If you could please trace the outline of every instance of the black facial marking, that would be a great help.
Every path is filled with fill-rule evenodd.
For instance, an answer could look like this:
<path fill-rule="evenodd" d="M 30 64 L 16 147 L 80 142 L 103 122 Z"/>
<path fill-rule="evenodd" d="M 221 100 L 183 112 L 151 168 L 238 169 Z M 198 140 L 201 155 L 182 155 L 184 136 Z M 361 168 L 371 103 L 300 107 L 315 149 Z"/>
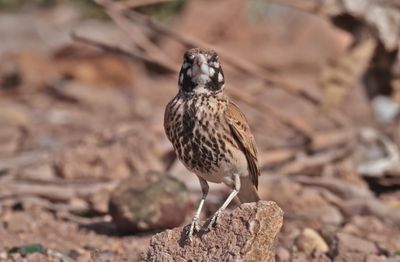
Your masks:
<path fill-rule="evenodd" d="M 224 76 L 223 78 L 223 79 L 220 83 L 218 80 L 218 76 L 220 72 L 223 76 L 223 72 L 221 67 L 217 68 L 213 67 L 215 66 L 209 66 L 212 67 L 215 71 L 214 75 L 211 76 L 211 81 L 206 84 L 205 87 L 210 90 L 213 91 L 217 91 L 222 89 L 222 87 L 224 84 Z"/>
<path fill-rule="evenodd" d="M 193 92 L 196 87 L 203 87 L 213 92 L 217 92 L 223 89 L 224 82 L 224 76 L 221 81 L 219 81 L 218 77 L 220 73 L 223 77 L 223 72 L 219 62 L 217 53 L 214 51 L 209 49 L 205 49 L 195 48 L 196 49 L 191 49 L 187 51 L 184 55 L 183 60 L 183 64 L 180 71 L 179 76 L 179 83 L 180 87 L 183 92 Z M 194 57 L 198 54 L 204 54 L 207 60 L 208 67 L 214 69 L 214 74 L 209 76 L 210 77 L 210 81 L 204 84 L 200 85 L 193 80 L 191 73 L 189 76 L 188 71 L 192 70 L 192 66 L 194 61 Z M 218 67 L 214 66 L 218 62 Z M 181 82 L 181 76 L 183 77 Z"/>
<path fill-rule="evenodd" d="M 183 80 L 181 84 L 181 87 L 183 91 L 188 92 L 192 92 L 195 87 L 196 87 L 196 83 L 193 82 L 190 76 L 188 76 L 187 72 L 191 67 L 191 63 L 190 66 L 184 69 L 183 66 L 180 71 L 179 78 L 182 74 L 183 76 Z"/>

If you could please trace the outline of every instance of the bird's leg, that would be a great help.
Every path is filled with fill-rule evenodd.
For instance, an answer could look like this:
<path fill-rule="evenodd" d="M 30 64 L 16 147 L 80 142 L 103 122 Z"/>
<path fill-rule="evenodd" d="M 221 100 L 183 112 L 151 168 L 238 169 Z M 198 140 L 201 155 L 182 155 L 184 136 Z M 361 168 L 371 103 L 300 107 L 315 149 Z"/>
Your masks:
<path fill-rule="evenodd" d="M 214 214 L 211 218 L 207 228 L 209 231 L 215 223 L 216 224 L 219 217 L 223 211 L 228 206 L 235 196 L 239 193 L 241 184 L 240 182 L 240 178 L 238 174 L 235 174 L 234 177 L 234 188 L 223 204 Z"/>
<path fill-rule="evenodd" d="M 192 221 L 189 231 L 187 235 L 189 240 L 191 241 L 191 240 L 194 230 L 199 231 L 200 229 L 199 223 L 198 223 L 201 211 L 204 204 L 206 198 L 208 194 L 209 188 L 207 181 L 200 177 L 198 177 L 201 186 L 202 192 L 202 197 L 200 201 L 199 205 L 193 218 Z"/>

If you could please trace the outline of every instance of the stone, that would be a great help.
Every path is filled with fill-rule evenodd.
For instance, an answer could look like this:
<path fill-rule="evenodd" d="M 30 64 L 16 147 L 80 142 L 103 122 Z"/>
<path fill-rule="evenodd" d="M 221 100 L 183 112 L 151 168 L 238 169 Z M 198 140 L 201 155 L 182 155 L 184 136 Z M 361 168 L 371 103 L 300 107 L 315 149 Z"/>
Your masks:
<path fill-rule="evenodd" d="M 275 261 L 275 239 L 282 226 L 283 220 L 283 212 L 279 206 L 274 202 L 270 201 L 260 201 L 256 203 L 246 203 L 241 205 L 230 213 L 228 212 L 223 212 L 220 217 L 216 226 L 209 231 L 202 230 L 194 235 L 191 242 L 186 239 L 186 235 L 189 225 L 162 232 L 152 237 L 149 248 L 140 257 L 141 261 Z"/>
<path fill-rule="evenodd" d="M 338 233 L 336 237 L 337 237 L 337 249 L 339 252 L 344 251 L 356 252 L 366 254 L 377 254 L 378 250 L 375 244 L 370 241 L 345 233 Z"/>
<path fill-rule="evenodd" d="M 400 228 L 390 223 L 386 223 L 380 219 L 376 217 L 372 216 L 355 216 L 350 219 L 348 223 L 344 225 L 340 232 L 342 232 L 356 236 L 363 239 L 366 239 L 376 244 L 379 250 L 394 254 L 396 251 L 400 250 Z"/>
<path fill-rule="evenodd" d="M 277 262 L 288 262 L 290 261 L 290 257 L 291 257 L 290 253 L 287 249 L 282 247 L 278 247 L 276 251 L 276 258 Z"/>
<path fill-rule="evenodd" d="M 165 174 L 152 172 L 145 175 L 134 176 L 122 181 L 112 194 L 109 203 L 109 211 L 113 221 L 120 232 L 125 234 L 153 230 L 161 230 L 178 226 L 185 220 L 188 200 L 187 194 L 187 190 L 183 183 Z"/>
<path fill-rule="evenodd" d="M 363 239 L 353 235 L 341 232 L 336 234 L 336 238 L 334 242 L 332 251 L 334 258 L 333 262 L 357 261 L 366 261 L 367 255 L 373 255 L 378 253 L 378 249 L 374 243 L 365 239 Z"/>
<path fill-rule="evenodd" d="M 314 252 L 322 253 L 326 253 L 329 249 L 329 248 L 325 241 L 320 235 L 318 232 L 313 229 L 309 228 L 305 228 L 300 235 L 296 238 L 295 242 L 298 248 L 302 251 L 303 251 L 309 255 L 313 253 Z"/>

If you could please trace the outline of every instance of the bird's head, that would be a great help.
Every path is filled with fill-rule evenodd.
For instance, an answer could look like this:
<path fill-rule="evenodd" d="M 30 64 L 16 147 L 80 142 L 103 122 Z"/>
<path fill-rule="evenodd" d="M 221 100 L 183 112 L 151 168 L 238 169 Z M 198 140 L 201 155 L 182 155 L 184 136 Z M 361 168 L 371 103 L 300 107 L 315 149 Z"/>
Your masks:
<path fill-rule="evenodd" d="M 223 90 L 224 86 L 224 77 L 217 53 L 211 49 L 199 48 L 194 48 L 185 52 L 182 65 L 179 76 L 179 88 L 185 92 L 208 93 L 219 92 Z"/>

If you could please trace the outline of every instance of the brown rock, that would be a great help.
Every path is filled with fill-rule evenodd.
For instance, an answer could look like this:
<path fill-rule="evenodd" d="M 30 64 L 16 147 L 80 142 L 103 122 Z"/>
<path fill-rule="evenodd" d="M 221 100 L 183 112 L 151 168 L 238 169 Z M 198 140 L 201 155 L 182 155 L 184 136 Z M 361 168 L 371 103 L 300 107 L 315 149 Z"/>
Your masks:
<path fill-rule="evenodd" d="M 389 253 L 394 253 L 398 250 L 400 250 L 400 228 L 394 225 L 389 223 L 385 223 L 377 217 L 369 216 L 353 216 L 350 220 L 340 231 L 346 233 L 356 236 L 360 238 L 366 239 L 376 244 L 379 248 L 379 250 L 385 250 Z"/>
<path fill-rule="evenodd" d="M 336 238 L 334 245 L 333 250 L 335 257 L 333 261 L 337 262 L 354 261 L 365 261 L 368 255 L 377 254 L 378 250 L 375 244 L 369 241 L 355 236 L 350 234 L 344 233 L 337 233 Z"/>
<path fill-rule="evenodd" d="M 171 228 L 178 226 L 184 221 L 186 215 L 187 199 L 187 190 L 183 183 L 174 178 L 164 174 L 154 173 L 150 173 L 142 176 L 134 176 L 126 180 L 122 181 L 120 185 L 116 188 L 111 197 L 109 205 L 109 210 L 114 222 L 119 230 L 124 233 L 134 233 L 140 231 Z"/>
<path fill-rule="evenodd" d="M 357 252 L 365 254 L 375 254 L 379 251 L 378 250 L 374 243 L 364 239 L 345 233 L 338 233 L 337 236 L 337 249 L 340 253 L 343 251 Z"/>
<path fill-rule="evenodd" d="M 150 246 L 146 252 L 141 255 L 140 259 L 143 261 L 275 261 L 275 254 L 274 241 L 281 228 L 283 221 L 283 213 L 279 206 L 274 202 L 270 201 L 260 201 L 256 203 L 246 203 L 235 209 L 231 213 L 225 212 L 221 215 L 217 225 L 209 232 L 201 232 L 193 237 L 192 242 L 188 243 L 185 238 L 188 226 L 165 231 L 156 235 L 151 239 Z"/>

